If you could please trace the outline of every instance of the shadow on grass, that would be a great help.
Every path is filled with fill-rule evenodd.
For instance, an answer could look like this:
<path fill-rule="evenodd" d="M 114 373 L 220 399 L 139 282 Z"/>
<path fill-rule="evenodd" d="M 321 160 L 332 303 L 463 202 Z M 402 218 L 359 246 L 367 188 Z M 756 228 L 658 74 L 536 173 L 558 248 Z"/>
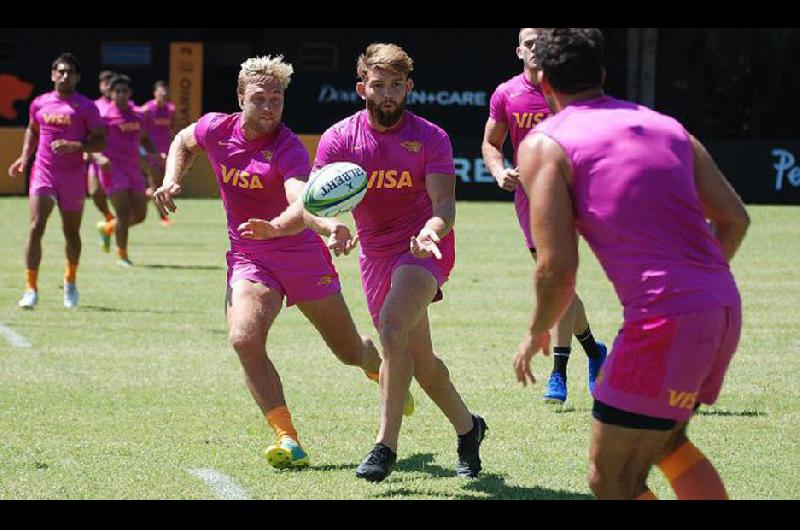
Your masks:
<path fill-rule="evenodd" d="M 754 410 L 733 411 L 721 410 L 714 410 L 716 409 L 708 410 L 701 409 L 695 414 L 703 416 L 712 416 L 735 417 L 756 417 L 767 416 L 766 412 Z"/>
<path fill-rule="evenodd" d="M 200 313 L 196 311 L 184 311 L 147 309 L 126 309 L 89 305 L 82 305 L 78 307 L 82 311 L 109 313 L 142 313 L 161 314 L 194 313 Z"/>
<path fill-rule="evenodd" d="M 226 270 L 223 266 L 200 265 L 173 265 L 151 264 L 140 265 L 141 268 L 152 269 L 189 270 L 214 271 L 222 270 Z"/>
<path fill-rule="evenodd" d="M 398 484 L 396 488 L 389 482 L 389 488 L 374 496 L 378 498 L 388 498 L 401 496 L 422 495 L 444 497 L 460 500 L 498 499 L 515 500 L 589 500 L 595 498 L 589 495 L 566 490 L 552 490 L 547 488 L 514 486 L 506 484 L 506 478 L 498 474 L 485 472 L 475 479 L 463 479 L 463 485 L 461 491 L 443 492 L 436 490 L 428 490 L 416 489 Z M 429 453 L 421 453 L 397 462 L 394 471 L 405 472 L 422 472 L 437 478 L 454 478 L 454 469 L 445 468 L 433 463 L 434 456 Z"/>

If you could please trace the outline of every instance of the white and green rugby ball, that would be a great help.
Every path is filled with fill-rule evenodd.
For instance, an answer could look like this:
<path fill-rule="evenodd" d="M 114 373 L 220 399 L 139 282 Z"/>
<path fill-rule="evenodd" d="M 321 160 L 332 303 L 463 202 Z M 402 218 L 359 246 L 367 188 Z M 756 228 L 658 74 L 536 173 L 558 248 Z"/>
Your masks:
<path fill-rule="evenodd" d="M 313 215 L 321 217 L 335 217 L 343 213 L 349 212 L 357 206 L 366 194 L 368 186 L 368 178 L 366 172 L 358 165 L 347 162 L 336 162 L 322 168 L 312 176 L 306 185 L 303 194 L 303 204 L 306 210 Z"/>

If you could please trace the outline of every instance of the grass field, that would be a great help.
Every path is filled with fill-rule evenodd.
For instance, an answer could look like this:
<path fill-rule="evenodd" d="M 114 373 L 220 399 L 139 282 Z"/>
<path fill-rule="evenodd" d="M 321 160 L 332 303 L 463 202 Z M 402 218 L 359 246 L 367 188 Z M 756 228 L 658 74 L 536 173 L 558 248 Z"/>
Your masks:
<path fill-rule="evenodd" d="M 532 389 L 517 387 L 510 362 L 531 310 L 531 260 L 523 247 L 510 204 L 459 203 L 457 267 L 446 289 L 446 300 L 431 309 L 435 345 L 469 407 L 485 416 L 491 430 L 483 448 L 484 473 L 475 481 L 454 478 L 455 438 L 449 424 L 414 383 L 418 412 L 404 423 L 397 468 L 383 484 L 373 485 L 355 479 L 354 470 L 373 443 L 378 424 L 378 389 L 357 370 L 339 365 L 297 309 L 284 310 L 273 329 L 268 350 L 280 372 L 300 436 L 313 461 L 310 471 L 276 472 L 267 465 L 261 453 L 272 437 L 242 381 L 238 360 L 228 344 L 223 313 L 226 237 L 220 201 L 182 200 L 174 227 L 164 230 L 153 216 L 132 231 L 130 253 L 136 267 L 123 270 L 98 248 L 92 227 L 99 216 L 88 202 L 83 226 L 84 248 L 78 279 L 82 302 L 77 309 L 67 310 L 62 306 L 63 241 L 58 214 L 53 214 L 45 239 L 40 281 L 40 305 L 26 313 L 15 307 L 23 286 L 22 251 L 26 235 L 27 201 L 21 197 L 0 199 L 0 322 L 29 341 L 32 347 L 14 347 L 0 334 L 0 499 L 29 499 L 194 499 L 217 498 L 218 492 L 190 471 L 215 470 L 230 478 L 248 497 L 261 499 L 591 499 L 585 479 L 591 402 L 586 387 L 585 359 L 578 344 L 570 366 L 570 397 L 565 408 L 546 407 L 540 398 L 551 360 L 537 357 L 533 368 L 541 382 Z M 798 322 L 800 279 L 795 265 L 800 246 L 800 207 L 751 207 L 752 229 L 733 266 L 744 298 L 745 325 L 740 347 L 718 405 L 702 411 L 690 429 L 696 444 L 714 460 L 733 498 L 800 499 L 800 406 L 800 337 Z M 610 344 L 621 321 L 621 309 L 597 262 L 584 245 L 578 283 L 596 336 Z M 337 260 L 348 303 L 359 327 L 374 336 L 360 289 L 355 258 Z M 649 483 L 659 497 L 674 498 L 665 480 L 655 471 Z"/>

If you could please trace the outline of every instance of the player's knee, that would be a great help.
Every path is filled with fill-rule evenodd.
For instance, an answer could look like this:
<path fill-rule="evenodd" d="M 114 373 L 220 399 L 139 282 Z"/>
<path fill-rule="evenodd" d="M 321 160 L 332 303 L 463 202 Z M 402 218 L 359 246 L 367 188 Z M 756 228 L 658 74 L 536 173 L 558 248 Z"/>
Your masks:
<path fill-rule="evenodd" d="M 229 342 L 239 355 L 247 354 L 260 348 L 259 341 L 251 334 L 247 332 L 247 330 L 239 328 L 234 328 L 229 331 Z"/>
<path fill-rule="evenodd" d="M 618 475 L 600 465 L 595 461 L 591 461 L 588 468 L 587 480 L 589 487 L 597 499 L 610 499 L 619 498 L 619 479 Z"/>
<path fill-rule="evenodd" d="M 30 237 L 33 239 L 41 239 L 43 235 L 45 230 L 46 222 L 42 217 L 37 217 L 32 219 L 30 225 Z"/>
<path fill-rule="evenodd" d="M 390 316 L 382 317 L 379 326 L 379 333 L 381 342 L 384 347 L 384 354 L 386 354 L 386 350 L 402 349 L 404 345 L 408 343 L 408 331 L 397 318 Z"/>

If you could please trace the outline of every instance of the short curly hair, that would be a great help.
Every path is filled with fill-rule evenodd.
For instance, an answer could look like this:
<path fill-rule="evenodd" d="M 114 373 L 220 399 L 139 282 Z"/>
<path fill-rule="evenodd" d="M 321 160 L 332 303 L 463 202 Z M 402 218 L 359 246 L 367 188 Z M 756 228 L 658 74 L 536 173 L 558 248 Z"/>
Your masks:
<path fill-rule="evenodd" d="M 546 28 L 539 33 L 536 45 L 536 52 L 539 65 L 551 86 L 558 92 L 566 94 L 573 94 L 602 87 L 604 73 L 604 39 L 601 31 L 597 28 Z"/>

